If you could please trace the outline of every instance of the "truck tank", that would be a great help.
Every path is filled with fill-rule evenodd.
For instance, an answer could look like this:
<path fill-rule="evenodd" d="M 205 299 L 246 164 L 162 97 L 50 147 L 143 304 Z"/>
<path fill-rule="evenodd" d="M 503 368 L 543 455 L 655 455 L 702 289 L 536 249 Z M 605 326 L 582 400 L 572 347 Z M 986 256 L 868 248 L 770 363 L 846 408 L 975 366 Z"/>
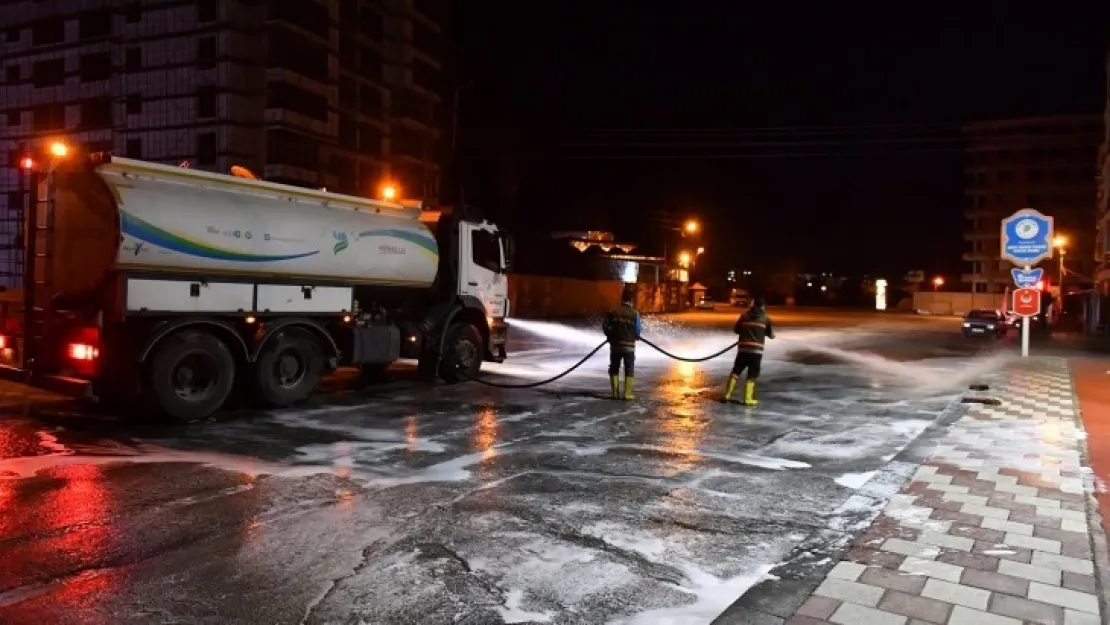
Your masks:
<path fill-rule="evenodd" d="M 149 274 L 172 274 L 347 283 L 355 285 L 430 287 L 437 276 L 438 248 L 433 235 L 416 208 L 218 174 L 112 157 L 86 168 L 59 169 L 51 178 L 55 207 L 53 231 L 54 293 L 79 292 L 95 288 L 111 270 Z"/>

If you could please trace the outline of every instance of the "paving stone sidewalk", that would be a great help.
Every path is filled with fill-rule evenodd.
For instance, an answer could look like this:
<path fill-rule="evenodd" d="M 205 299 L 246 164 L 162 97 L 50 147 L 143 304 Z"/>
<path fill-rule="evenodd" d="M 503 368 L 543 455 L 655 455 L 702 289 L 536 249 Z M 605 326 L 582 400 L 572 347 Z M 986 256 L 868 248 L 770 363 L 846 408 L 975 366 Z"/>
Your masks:
<path fill-rule="evenodd" d="M 889 504 L 787 623 L 791 625 L 917 625 L 926 623 L 960 625 L 1097 625 L 1103 622 L 1095 549 L 1105 550 L 1097 524 L 1092 524 L 1088 498 L 1094 483 L 1083 464 L 1083 430 L 1078 424 L 1067 362 L 1062 359 L 1038 359 L 1036 367 L 1018 366 L 992 380 L 990 395 L 1004 400 L 1001 406 L 976 406 L 952 426 L 931 457 Z"/>

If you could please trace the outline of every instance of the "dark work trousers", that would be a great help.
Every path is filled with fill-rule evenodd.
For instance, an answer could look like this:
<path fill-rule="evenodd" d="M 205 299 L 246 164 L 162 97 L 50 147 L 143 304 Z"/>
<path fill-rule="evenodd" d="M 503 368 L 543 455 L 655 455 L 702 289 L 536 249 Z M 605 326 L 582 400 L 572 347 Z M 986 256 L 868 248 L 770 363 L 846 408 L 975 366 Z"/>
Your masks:
<path fill-rule="evenodd" d="M 742 376 L 745 370 L 747 371 L 747 379 L 753 381 L 759 378 L 761 370 L 762 352 L 740 350 L 737 352 L 732 372 L 732 374 L 738 377 Z"/>
<path fill-rule="evenodd" d="M 611 347 L 610 352 L 609 369 L 608 371 L 610 376 L 615 376 L 619 375 L 622 362 L 624 366 L 624 374 L 628 377 L 634 377 L 635 359 L 635 348 Z"/>

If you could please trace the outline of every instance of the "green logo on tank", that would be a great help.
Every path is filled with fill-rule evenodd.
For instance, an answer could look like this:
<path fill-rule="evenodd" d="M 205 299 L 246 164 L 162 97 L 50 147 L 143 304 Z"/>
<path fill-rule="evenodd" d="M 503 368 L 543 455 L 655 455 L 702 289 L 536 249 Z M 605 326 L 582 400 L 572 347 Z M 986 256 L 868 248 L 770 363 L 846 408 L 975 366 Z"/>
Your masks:
<path fill-rule="evenodd" d="M 333 254 L 336 254 L 348 248 L 348 237 L 346 232 L 334 231 L 333 236 L 336 242 L 333 247 Z"/>

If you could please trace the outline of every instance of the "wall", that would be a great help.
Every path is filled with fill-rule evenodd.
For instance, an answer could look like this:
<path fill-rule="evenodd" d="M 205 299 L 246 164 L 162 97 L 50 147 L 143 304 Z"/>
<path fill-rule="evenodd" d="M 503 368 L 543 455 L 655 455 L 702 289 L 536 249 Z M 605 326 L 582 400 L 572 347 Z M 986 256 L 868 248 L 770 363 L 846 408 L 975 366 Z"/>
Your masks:
<path fill-rule="evenodd" d="M 936 315 L 962 315 L 973 309 L 997 309 L 1002 307 L 1004 296 L 1000 294 L 960 292 L 927 292 L 913 293 L 913 309 L 918 311 Z"/>
<path fill-rule="evenodd" d="M 510 316 L 524 318 L 555 318 L 600 315 L 619 305 L 624 286 L 622 282 L 614 280 L 597 281 L 522 274 L 509 274 Z"/>

